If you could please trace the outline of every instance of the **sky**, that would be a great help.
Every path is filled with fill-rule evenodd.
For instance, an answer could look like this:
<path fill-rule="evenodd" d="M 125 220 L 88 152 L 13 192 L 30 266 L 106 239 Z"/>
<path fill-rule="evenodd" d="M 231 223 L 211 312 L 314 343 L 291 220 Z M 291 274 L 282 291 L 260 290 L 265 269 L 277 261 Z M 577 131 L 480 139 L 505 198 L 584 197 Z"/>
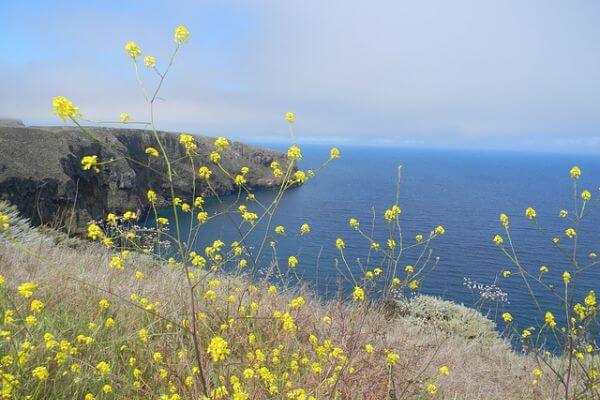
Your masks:
<path fill-rule="evenodd" d="M 172 1 L 141 0 L 101 1 L 54 1 L 0 0 L 0 117 L 20 118 L 30 125 L 62 124 L 51 110 L 52 96 L 63 95 L 78 105 L 86 118 L 95 121 L 117 120 L 119 113 L 129 112 L 135 120 L 147 120 L 147 108 L 135 77 L 132 62 L 122 49 L 128 40 L 137 42 L 145 54 L 157 57 L 159 70 L 164 68 L 173 48 L 173 29 L 183 23 L 191 32 L 190 40 L 181 48 L 156 105 L 156 121 L 159 129 L 232 138 L 243 141 L 285 141 L 290 139 L 283 116 L 288 110 L 296 113 L 295 130 L 300 142 L 400 146 L 532 150 L 600 153 L 600 2 L 588 1 L 373 0 L 369 1 L 338 0 Z M 142 66 L 142 79 L 149 88 L 156 84 L 156 76 Z"/>

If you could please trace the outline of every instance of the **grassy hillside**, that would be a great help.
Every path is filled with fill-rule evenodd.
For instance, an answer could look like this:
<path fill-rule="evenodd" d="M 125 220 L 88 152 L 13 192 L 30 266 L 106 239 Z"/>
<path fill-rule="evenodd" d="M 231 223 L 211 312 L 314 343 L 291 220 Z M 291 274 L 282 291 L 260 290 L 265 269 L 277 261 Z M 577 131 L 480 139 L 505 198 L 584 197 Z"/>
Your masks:
<path fill-rule="evenodd" d="M 253 399 L 281 398 L 406 399 L 429 398 L 468 399 L 547 399 L 551 385 L 530 385 L 534 359 L 514 353 L 493 331 L 493 323 L 471 309 L 422 295 L 394 309 L 375 303 L 354 304 L 335 301 L 323 303 L 306 290 L 275 290 L 266 282 L 252 282 L 248 279 L 215 272 L 198 284 L 203 297 L 198 302 L 200 348 L 207 388 L 212 398 Z M 175 268 L 161 265 L 141 254 L 129 253 L 122 270 L 108 267 L 115 253 L 97 244 L 68 238 L 57 232 L 32 229 L 2 202 L 1 211 L 10 216 L 11 226 L 0 242 L 0 272 L 4 279 L 0 299 L 4 321 L 1 345 L 3 388 L 7 398 L 84 399 L 198 398 L 202 383 L 194 361 L 194 349 L 187 321 L 189 298 Z M 208 353 L 213 338 L 222 337 L 228 347 Z M 23 284 L 28 281 L 36 285 L 30 296 Z M 44 304 L 40 311 L 31 311 L 37 300 Z M 429 394 L 427 386 L 435 384 L 437 393 Z M 440 373 L 441 366 L 448 366 L 449 376 Z"/>

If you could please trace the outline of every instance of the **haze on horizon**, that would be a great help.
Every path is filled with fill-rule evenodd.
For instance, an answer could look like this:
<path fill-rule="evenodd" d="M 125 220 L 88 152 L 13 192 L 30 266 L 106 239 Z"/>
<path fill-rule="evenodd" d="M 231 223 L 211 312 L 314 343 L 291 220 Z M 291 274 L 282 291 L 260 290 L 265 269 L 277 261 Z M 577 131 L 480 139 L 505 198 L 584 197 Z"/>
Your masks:
<path fill-rule="evenodd" d="M 178 56 L 157 109 L 159 129 L 232 137 L 244 141 L 281 141 L 289 138 L 282 114 L 292 109 L 297 115 L 297 133 L 305 142 L 326 141 L 339 144 L 360 142 L 433 147 L 526 149 L 600 153 L 600 3 L 585 1 L 421 1 L 312 1 L 300 2 L 267 0 L 259 2 L 229 1 L 85 1 L 44 2 L 7 0 L 0 3 L 0 93 L 0 116 L 20 118 L 30 125 L 61 124 L 51 111 L 51 97 L 62 94 L 79 106 L 86 117 L 95 120 L 116 120 L 121 112 L 129 112 L 135 120 L 146 118 L 144 103 L 123 45 L 134 39 L 146 54 L 155 56 L 162 70 L 171 51 L 173 28 L 184 23 L 193 34 Z M 152 82 L 155 78 L 145 70 L 142 76 Z"/>

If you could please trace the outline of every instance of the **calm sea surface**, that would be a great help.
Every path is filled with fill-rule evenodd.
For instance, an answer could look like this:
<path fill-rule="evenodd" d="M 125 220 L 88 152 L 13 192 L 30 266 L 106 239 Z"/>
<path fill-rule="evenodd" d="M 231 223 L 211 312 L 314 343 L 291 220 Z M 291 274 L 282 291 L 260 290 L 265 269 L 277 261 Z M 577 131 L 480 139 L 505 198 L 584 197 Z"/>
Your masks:
<path fill-rule="evenodd" d="M 424 283 L 420 292 L 474 306 L 480 297 L 464 285 L 464 277 L 485 285 L 496 283 L 509 297 L 495 309 L 495 304 L 482 310 L 497 321 L 502 310 L 511 312 L 522 328 L 544 319 L 536 309 L 519 277 L 514 275 L 507 279 L 502 277 L 501 270 L 512 269 L 509 261 L 492 242 L 492 236 L 502 232 L 498 217 L 502 211 L 510 216 L 512 233 L 519 257 L 528 270 L 535 274 L 543 263 L 551 270 L 544 279 L 562 290 L 562 273 L 568 266 L 568 260 L 554 249 L 549 238 L 542 236 L 524 216 L 524 209 L 530 206 L 536 208 L 540 225 L 547 229 L 549 237 L 558 236 L 566 246 L 569 242 L 563 232 L 570 224 L 557 216 L 562 208 L 573 210 L 573 190 L 568 171 L 574 165 L 580 166 L 583 172 L 579 187 L 589 189 L 595 197 L 600 196 L 600 159 L 590 156 L 514 153 L 505 152 L 341 147 L 342 156 L 302 187 L 290 191 L 280 204 L 273 225 L 285 225 L 289 237 L 277 237 L 279 255 L 282 265 L 286 265 L 288 256 L 295 255 L 299 258 L 298 274 L 324 297 L 335 296 L 338 276 L 334 265 L 339 254 L 334 244 L 337 237 L 344 238 L 351 267 L 359 269 L 354 260 L 358 257 L 364 261 L 369 246 L 348 225 L 348 218 L 356 217 L 364 228 L 370 224 L 373 206 L 376 211 L 380 239 L 384 239 L 386 226 L 381 213 L 394 203 L 398 166 L 402 165 L 400 205 L 402 211 L 401 220 L 405 237 L 412 241 L 417 232 L 426 235 L 437 225 L 445 226 L 446 234 L 433 243 L 434 255 L 441 257 L 439 267 Z M 579 233 L 581 261 L 585 263 L 589 252 L 600 251 L 600 226 L 597 212 L 593 209 Z M 219 237 L 228 243 L 240 237 L 228 218 L 222 218 L 203 228 L 198 248 L 202 248 Z M 328 158 L 329 146 L 304 145 L 301 168 L 315 168 Z M 600 289 L 600 266 L 585 273 L 576 291 L 580 294 L 592 289 Z M 542 308 L 560 314 L 559 305 L 548 291 L 536 290 Z M 234 201 L 236 197 L 225 197 L 222 204 L 212 199 L 206 208 L 211 214 Z M 298 238 L 299 226 L 305 222 L 311 225 L 311 233 Z M 265 202 L 274 195 L 270 191 L 256 195 Z M 409 253 L 402 265 L 413 264 L 415 253 Z M 268 264 L 273 254 L 268 249 L 263 262 Z M 269 146 L 281 150 L 284 146 Z"/>

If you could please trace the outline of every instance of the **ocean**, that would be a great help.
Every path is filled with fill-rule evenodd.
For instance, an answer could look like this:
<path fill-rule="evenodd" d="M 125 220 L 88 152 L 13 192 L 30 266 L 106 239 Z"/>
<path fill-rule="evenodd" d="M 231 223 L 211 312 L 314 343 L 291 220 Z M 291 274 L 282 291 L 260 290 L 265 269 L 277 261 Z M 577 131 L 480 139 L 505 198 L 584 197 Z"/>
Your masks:
<path fill-rule="evenodd" d="M 564 289 L 561 273 L 570 267 L 568 258 L 558 252 L 551 242 L 551 237 L 558 236 L 562 245 L 571 246 L 572 242 L 563 232 L 573 224 L 558 215 L 561 209 L 573 210 L 573 188 L 569 170 L 575 164 L 583 170 L 578 190 L 587 189 L 597 198 L 600 181 L 600 159 L 589 155 L 553 154 L 514 152 L 362 147 L 340 147 L 341 158 L 335 160 L 304 185 L 289 191 L 283 198 L 273 220 L 273 226 L 284 225 L 287 237 L 272 235 L 277 242 L 277 255 L 281 265 L 286 266 L 288 257 L 293 254 L 300 260 L 297 271 L 302 280 L 325 298 L 335 297 L 339 284 L 339 275 L 334 264 L 340 255 L 335 246 L 335 238 L 342 237 L 346 244 L 346 255 L 351 267 L 358 272 L 357 258 L 365 262 L 369 244 L 348 226 L 349 217 L 357 218 L 369 231 L 374 209 L 381 244 L 388 228 L 382 213 L 395 202 L 398 167 L 402 166 L 400 193 L 401 223 L 405 240 L 410 243 L 419 232 L 425 236 L 438 225 L 445 227 L 445 234 L 433 242 L 433 255 L 439 257 L 439 264 L 434 273 L 428 275 L 419 292 L 477 307 L 502 327 L 501 312 L 509 311 L 519 327 L 541 326 L 544 317 L 537 309 L 518 274 L 503 278 L 502 270 L 517 270 L 492 241 L 495 234 L 504 232 L 498 216 L 502 211 L 510 217 L 510 227 L 519 259 L 528 271 L 537 276 L 540 265 L 546 265 L 549 270 L 542 280 L 560 291 Z M 600 227 L 597 210 L 591 208 L 580 230 L 578 249 L 580 264 L 586 265 L 590 251 L 600 251 Z M 228 243 L 240 237 L 230 218 L 220 218 L 202 227 L 197 247 L 201 251 L 217 237 Z M 316 168 L 329 158 L 329 145 L 303 145 L 302 169 Z M 572 292 L 582 301 L 588 290 L 600 288 L 600 265 L 583 272 Z M 555 312 L 559 323 L 564 319 L 561 305 L 549 291 L 533 284 L 541 309 Z M 236 200 L 236 195 L 207 201 L 206 209 L 211 214 Z M 485 292 L 499 294 L 496 300 L 483 303 L 478 289 L 465 284 L 466 280 L 486 287 Z M 548 232 L 544 235 L 523 214 L 527 207 L 536 208 L 538 224 Z M 310 223 L 311 233 L 299 237 L 299 228 L 302 223 Z M 257 192 L 258 199 L 267 202 L 273 195 L 272 191 Z M 414 264 L 416 254 L 409 251 L 401 265 Z M 273 256 L 268 246 L 261 264 L 268 265 Z M 262 144 L 283 151 L 287 146 Z M 348 291 L 353 286 L 348 282 L 343 285 Z M 168 217 L 171 210 L 162 210 Z"/>

